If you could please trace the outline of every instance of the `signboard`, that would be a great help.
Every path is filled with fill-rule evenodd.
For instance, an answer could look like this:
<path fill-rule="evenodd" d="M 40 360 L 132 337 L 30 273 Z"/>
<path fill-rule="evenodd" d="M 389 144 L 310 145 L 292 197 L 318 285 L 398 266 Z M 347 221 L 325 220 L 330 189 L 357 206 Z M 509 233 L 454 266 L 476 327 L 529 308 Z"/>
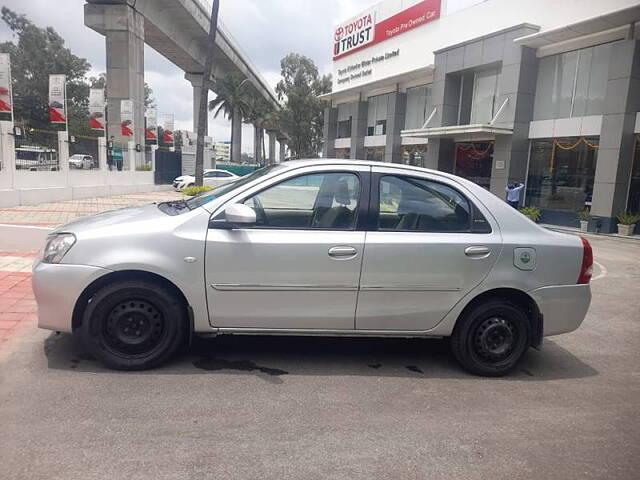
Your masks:
<path fill-rule="evenodd" d="M 89 125 L 92 130 L 105 131 L 105 93 L 104 89 L 90 89 L 89 94 Z"/>
<path fill-rule="evenodd" d="M 133 101 L 129 99 L 122 99 L 121 102 L 121 109 L 120 113 L 121 123 L 121 135 L 127 137 L 134 135 L 134 112 Z"/>
<path fill-rule="evenodd" d="M 10 59 L 9 54 L 3 53 L 0 56 L 0 113 L 12 115 L 12 87 L 11 82 Z"/>
<path fill-rule="evenodd" d="M 62 123 L 66 124 L 67 120 L 66 111 L 66 75 L 49 75 L 49 104 L 50 122 L 58 124 Z"/>
<path fill-rule="evenodd" d="M 155 107 L 151 107 L 146 110 L 146 118 L 145 139 L 151 143 L 157 142 L 157 126 L 158 128 L 157 119 L 157 110 Z"/>
<path fill-rule="evenodd" d="M 164 114 L 163 119 L 163 142 L 166 144 L 174 144 L 174 114 Z"/>
<path fill-rule="evenodd" d="M 337 26 L 334 33 L 333 57 L 334 61 L 347 55 L 382 42 L 440 18 L 441 0 L 423 0 L 408 8 L 375 24 L 375 11 L 371 9 Z"/>

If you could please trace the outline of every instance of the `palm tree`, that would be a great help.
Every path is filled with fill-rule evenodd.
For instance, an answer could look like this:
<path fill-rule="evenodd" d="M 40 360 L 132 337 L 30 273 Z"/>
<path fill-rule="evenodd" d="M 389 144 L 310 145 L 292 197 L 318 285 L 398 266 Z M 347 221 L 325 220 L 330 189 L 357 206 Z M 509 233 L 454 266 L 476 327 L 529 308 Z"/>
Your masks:
<path fill-rule="evenodd" d="M 232 74 L 215 79 L 213 90 L 216 92 L 216 98 L 209 102 L 209 110 L 213 112 L 216 119 L 220 113 L 231 120 L 232 133 L 231 138 L 231 157 L 232 161 L 239 162 L 241 157 L 241 148 L 236 149 L 235 146 L 241 147 L 241 130 L 238 126 L 238 122 L 242 123 L 242 119 L 250 112 L 249 101 L 250 92 L 248 79 L 243 79 L 242 76 Z"/>
<path fill-rule="evenodd" d="M 262 127 L 264 113 L 267 103 L 261 96 L 259 93 L 253 90 L 247 102 L 249 109 L 244 118 L 245 122 L 252 124 L 254 128 L 254 161 L 261 166 L 263 157 L 261 145 L 264 133 L 263 126 Z"/>

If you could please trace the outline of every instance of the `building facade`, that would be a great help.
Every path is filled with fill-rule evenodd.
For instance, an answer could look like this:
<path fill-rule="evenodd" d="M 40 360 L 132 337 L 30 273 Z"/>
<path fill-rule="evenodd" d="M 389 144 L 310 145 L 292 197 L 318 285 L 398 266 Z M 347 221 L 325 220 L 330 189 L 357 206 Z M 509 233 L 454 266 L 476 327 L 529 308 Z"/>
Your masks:
<path fill-rule="evenodd" d="M 230 158 L 230 154 L 231 142 L 215 142 L 215 150 L 216 160 L 226 163 L 230 162 L 231 156 Z"/>
<path fill-rule="evenodd" d="M 417 165 L 449 172 L 470 179 L 503 198 L 508 182 L 526 183 L 521 205 L 540 207 L 545 223 L 578 226 L 577 212 L 586 209 L 592 213 L 591 230 L 616 231 L 616 215 L 625 211 L 640 212 L 640 27 L 640 2 L 633 0 L 484 0 L 450 1 L 438 0 L 386 0 L 336 26 L 333 42 L 333 92 L 323 97 L 331 102 L 325 112 L 324 157 L 366 159 Z"/>

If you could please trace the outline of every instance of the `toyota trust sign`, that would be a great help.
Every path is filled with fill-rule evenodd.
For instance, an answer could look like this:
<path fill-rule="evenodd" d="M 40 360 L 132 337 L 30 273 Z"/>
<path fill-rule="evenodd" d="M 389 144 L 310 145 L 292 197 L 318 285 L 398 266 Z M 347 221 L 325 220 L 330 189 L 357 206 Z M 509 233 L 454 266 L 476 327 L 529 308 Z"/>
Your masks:
<path fill-rule="evenodd" d="M 334 35 L 334 41 L 333 60 L 338 59 L 366 47 L 379 43 L 436 19 L 440 18 L 440 0 L 423 0 L 408 8 L 377 23 L 375 22 L 376 16 L 375 8 L 337 26 Z"/>

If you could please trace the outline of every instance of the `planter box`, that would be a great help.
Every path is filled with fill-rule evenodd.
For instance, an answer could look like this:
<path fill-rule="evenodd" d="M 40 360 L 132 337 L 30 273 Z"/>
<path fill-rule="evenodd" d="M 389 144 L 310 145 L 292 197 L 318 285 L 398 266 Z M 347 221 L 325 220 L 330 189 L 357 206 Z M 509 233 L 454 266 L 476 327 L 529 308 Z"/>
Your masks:
<path fill-rule="evenodd" d="M 580 230 L 583 232 L 588 232 L 589 221 L 581 220 L 580 221 Z"/>
<path fill-rule="evenodd" d="M 628 236 L 632 235 L 635 229 L 636 224 L 630 225 L 617 224 L 618 229 L 618 233 L 619 235 Z"/>

